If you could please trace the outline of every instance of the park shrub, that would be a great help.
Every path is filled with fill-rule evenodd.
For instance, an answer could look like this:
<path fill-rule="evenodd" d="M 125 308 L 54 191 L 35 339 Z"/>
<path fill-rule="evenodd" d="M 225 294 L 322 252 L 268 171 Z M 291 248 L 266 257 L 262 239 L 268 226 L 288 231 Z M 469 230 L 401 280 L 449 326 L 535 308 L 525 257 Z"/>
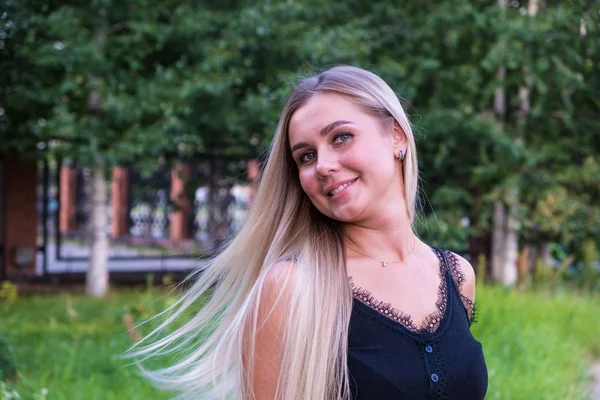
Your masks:
<path fill-rule="evenodd" d="M 18 289 L 17 285 L 9 281 L 3 281 L 0 285 L 0 302 L 13 303 L 18 297 Z"/>

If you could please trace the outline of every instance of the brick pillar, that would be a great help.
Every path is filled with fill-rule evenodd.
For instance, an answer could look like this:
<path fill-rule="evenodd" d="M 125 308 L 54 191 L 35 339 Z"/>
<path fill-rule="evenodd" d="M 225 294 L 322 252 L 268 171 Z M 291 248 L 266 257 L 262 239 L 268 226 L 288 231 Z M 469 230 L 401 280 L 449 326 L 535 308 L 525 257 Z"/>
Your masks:
<path fill-rule="evenodd" d="M 250 193 L 248 203 L 248 208 L 251 208 L 255 197 L 259 182 L 260 174 L 260 162 L 255 159 L 250 159 L 247 164 L 247 175 L 250 182 Z"/>
<path fill-rule="evenodd" d="M 170 216 L 170 240 L 174 243 L 190 238 L 189 223 L 189 218 L 191 210 L 191 201 L 186 197 L 184 192 L 186 183 L 189 178 L 191 169 L 189 164 L 176 163 L 171 171 L 171 190 L 170 197 L 176 208 L 174 212 Z"/>
<path fill-rule="evenodd" d="M 75 217 L 76 205 L 76 171 L 75 167 L 69 166 L 61 166 L 60 171 L 60 197 L 59 201 L 60 207 L 60 213 L 59 228 L 61 233 L 68 233 L 75 229 L 76 225 Z"/>
<path fill-rule="evenodd" d="M 38 220 L 37 203 L 37 165 L 35 159 L 26 159 L 18 154 L 12 153 L 5 158 L 5 200 L 4 204 L 5 208 L 4 222 L 5 226 L 4 249 L 4 261 L 8 278 L 25 275 L 34 275 L 37 250 L 37 224 Z"/>
<path fill-rule="evenodd" d="M 112 169 L 111 194 L 111 205 L 112 209 L 111 230 L 111 238 L 116 239 L 127 234 L 129 229 L 128 222 L 128 190 L 129 186 L 128 173 L 127 169 L 120 166 L 118 166 Z"/>

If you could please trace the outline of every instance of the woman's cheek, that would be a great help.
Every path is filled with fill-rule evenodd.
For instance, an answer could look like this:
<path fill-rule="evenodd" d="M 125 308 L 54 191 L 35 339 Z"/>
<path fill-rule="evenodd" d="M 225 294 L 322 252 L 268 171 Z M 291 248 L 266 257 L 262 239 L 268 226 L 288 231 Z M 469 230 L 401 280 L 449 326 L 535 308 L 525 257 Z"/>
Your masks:
<path fill-rule="evenodd" d="M 299 177 L 301 186 L 304 192 L 311 198 L 314 194 L 315 184 L 314 179 L 309 172 L 305 171 L 301 171 Z"/>

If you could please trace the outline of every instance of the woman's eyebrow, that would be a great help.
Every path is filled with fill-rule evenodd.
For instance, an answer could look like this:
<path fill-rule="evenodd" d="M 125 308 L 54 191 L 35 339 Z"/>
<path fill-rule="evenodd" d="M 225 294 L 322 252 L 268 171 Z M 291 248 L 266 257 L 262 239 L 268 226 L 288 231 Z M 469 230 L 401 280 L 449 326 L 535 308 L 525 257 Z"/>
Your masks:
<path fill-rule="evenodd" d="M 341 125 L 349 124 L 353 124 L 353 122 L 344 120 L 338 120 L 324 127 L 319 133 L 321 137 L 325 136 L 331 131 L 337 127 Z"/>
<path fill-rule="evenodd" d="M 353 124 L 353 121 L 339 120 L 325 126 L 325 127 L 320 130 L 319 135 L 322 137 L 326 136 L 329 133 L 337 127 L 342 125 L 349 124 Z M 291 147 L 291 151 L 292 153 L 297 150 L 304 147 L 308 147 L 310 145 L 309 144 L 305 142 L 301 142 L 296 144 Z"/>

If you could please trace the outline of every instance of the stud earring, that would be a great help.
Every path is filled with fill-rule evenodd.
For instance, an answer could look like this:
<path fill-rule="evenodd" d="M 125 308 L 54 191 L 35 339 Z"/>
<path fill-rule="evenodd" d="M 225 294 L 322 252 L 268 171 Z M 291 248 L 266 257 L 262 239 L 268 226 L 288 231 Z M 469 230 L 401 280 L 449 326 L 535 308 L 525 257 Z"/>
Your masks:
<path fill-rule="evenodd" d="M 403 162 L 405 158 L 405 156 L 402 150 L 399 150 L 399 158 L 401 162 Z"/>

